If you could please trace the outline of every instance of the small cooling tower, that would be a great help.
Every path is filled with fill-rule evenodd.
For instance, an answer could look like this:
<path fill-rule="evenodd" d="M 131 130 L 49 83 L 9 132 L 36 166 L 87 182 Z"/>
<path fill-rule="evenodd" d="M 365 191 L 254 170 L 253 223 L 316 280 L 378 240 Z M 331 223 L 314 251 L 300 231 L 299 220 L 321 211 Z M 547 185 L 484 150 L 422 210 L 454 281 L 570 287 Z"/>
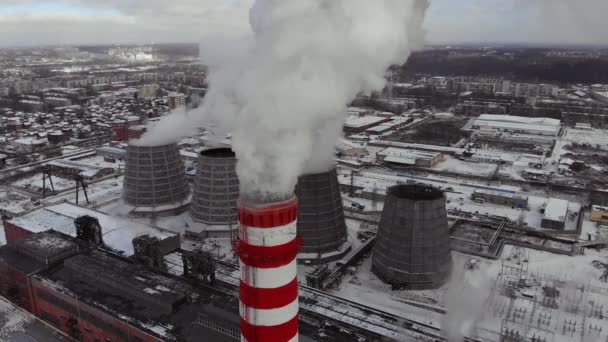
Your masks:
<path fill-rule="evenodd" d="M 190 202 L 189 189 L 185 175 L 185 167 L 177 145 L 173 144 L 158 146 L 141 146 L 130 144 L 127 151 L 123 198 L 127 205 L 134 207 L 131 213 L 135 215 L 152 216 L 162 216 L 178 214 L 186 210 Z"/>
<path fill-rule="evenodd" d="M 377 240 L 373 250 L 372 271 L 381 279 L 397 288 L 404 287 L 408 289 L 430 289 L 437 288 L 445 284 L 449 278 L 451 267 L 451 258 L 445 196 L 441 191 L 431 187 L 416 185 L 399 185 L 390 188 L 387 193 L 385 204 L 379 226 Z"/>
<path fill-rule="evenodd" d="M 347 239 L 347 233 L 341 196 L 336 169 L 334 168 L 327 172 L 300 176 L 296 189 L 296 195 L 300 204 L 297 227 L 298 234 L 303 240 L 303 245 L 298 259 L 322 262 L 337 260 L 350 250 L 350 245 L 346 243 Z"/>
<path fill-rule="evenodd" d="M 231 225 L 238 226 L 237 206 L 236 202 L 239 195 L 239 182 L 236 173 L 236 159 L 235 154 L 230 148 L 219 148 L 202 151 L 199 157 L 194 189 L 191 211 L 192 218 L 196 221 L 209 225 Z"/>

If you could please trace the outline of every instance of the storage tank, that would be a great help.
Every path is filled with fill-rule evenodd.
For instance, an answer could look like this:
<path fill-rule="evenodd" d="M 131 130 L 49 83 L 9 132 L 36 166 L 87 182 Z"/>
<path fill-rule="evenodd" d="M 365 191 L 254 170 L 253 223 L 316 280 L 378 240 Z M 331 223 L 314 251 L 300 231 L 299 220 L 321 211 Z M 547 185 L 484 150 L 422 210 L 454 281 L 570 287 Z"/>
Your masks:
<path fill-rule="evenodd" d="M 192 203 L 190 212 L 192 217 L 195 221 L 210 225 L 216 225 L 237 226 L 238 222 L 237 209 L 237 200 L 239 196 L 239 183 L 236 171 L 236 159 L 235 154 L 230 148 L 216 148 L 207 150 L 201 152 L 199 156 Z"/>
<path fill-rule="evenodd" d="M 377 239 L 373 248 L 372 271 L 381 279 L 395 288 L 420 289 L 432 289 L 440 287 L 448 281 L 452 265 L 445 196 L 443 192 L 431 187 L 419 185 L 398 185 L 388 189 L 383 211 L 379 225 Z"/>
<path fill-rule="evenodd" d="M 185 173 L 185 167 L 178 148 L 177 144 L 171 144 L 159 146 L 140 146 L 136 144 L 130 143 L 127 150 L 123 197 L 127 205 L 132 207 L 131 214 L 145 216 L 162 216 L 179 214 L 187 209 L 190 203 L 190 192 Z"/>
<path fill-rule="evenodd" d="M 341 195 L 338 181 L 336 167 L 322 173 L 304 175 L 299 177 L 296 189 L 296 195 L 300 204 L 297 227 L 298 235 L 304 240 L 299 256 L 299 261 L 309 260 L 313 262 L 326 262 L 339 259 L 350 250 L 350 246 L 347 242 L 347 232 Z"/>

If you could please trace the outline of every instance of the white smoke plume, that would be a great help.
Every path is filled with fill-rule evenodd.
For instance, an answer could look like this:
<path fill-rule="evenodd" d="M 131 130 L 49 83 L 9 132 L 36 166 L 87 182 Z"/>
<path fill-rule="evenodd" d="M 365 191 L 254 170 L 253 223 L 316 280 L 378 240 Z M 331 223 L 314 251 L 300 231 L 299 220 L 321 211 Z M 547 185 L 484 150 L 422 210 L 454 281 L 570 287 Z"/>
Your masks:
<path fill-rule="evenodd" d="M 384 73 L 391 65 L 404 63 L 413 49 L 420 47 L 423 41 L 422 23 L 429 0 L 257 0 L 250 11 L 250 21 L 253 33 L 252 38 L 225 42 L 219 46 L 203 45 L 201 52 L 204 62 L 210 66 L 209 91 L 204 101 L 204 116 L 208 116 L 224 129 L 216 129 L 220 136 L 232 131 L 233 147 L 239 160 L 238 171 L 243 195 L 263 199 L 281 199 L 291 195 L 299 175 L 305 172 L 326 171 L 332 162 L 334 146 L 345 117 L 346 107 L 358 94 L 381 90 L 385 84 Z"/>
<path fill-rule="evenodd" d="M 179 142 L 183 138 L 191 136 L 197 133 L 197 126 L 192 124 L 195 120 L 194 113 L 185 111 L 184 109 L 179 109 L 166 116 L 161 117 L 159 121 L 155 121 L 151 122 L 146 125 L 146 132 L 138 139 L 134 139 L 129 143 L 139 146 L 161 146 Z"/>
<path fill-rule="evenodd" d="M 497 275 L 482 265 L 479 269 L 471 270 L 466 269 L 464 259 L 454 263 L 451 278 L 446 292 L 444 296 L 444 304 L 447 312 L 442 323 L 442 330 L 444 334 L 449 342 L 462 342 L 465 336 L 471 336 L 475 328 L 477 322 L 481 321 L 486 310 L 486 301 L 490 295 L 494 284 L 493 278 Z"/>

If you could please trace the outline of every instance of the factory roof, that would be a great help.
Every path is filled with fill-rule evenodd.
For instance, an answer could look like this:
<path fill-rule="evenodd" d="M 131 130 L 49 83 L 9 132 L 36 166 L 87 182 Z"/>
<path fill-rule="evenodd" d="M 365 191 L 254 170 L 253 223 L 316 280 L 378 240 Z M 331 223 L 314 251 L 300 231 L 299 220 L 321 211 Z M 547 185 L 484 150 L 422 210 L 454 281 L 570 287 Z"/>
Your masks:
<path fill-rule="evenodd" d="M 563 222 L 565 221 L 567 215 L 569 203 L 567 200 L 563 200 L 554 198 L 550 198 L 547 203 L 545 210 L 544 218 L 548 220 Z"/>
<path fill-rule="evenodd" d="M 356 116 L 349 116 L 346 122 L 345 127 L 354 128 L 362 128 L 370 125 L 379 124 L 382 122 L 387 120 L 387 118 L 380 117 L 376 116 L 364 116 L 360 117 Z"/>
<path fill-rule="evenodd" d="M 113 217 L 101 212 L 68 203 L 61 204 L 42 208 L 31 212 L 23 216 L 10 220 L 9 222 L 34 233 L 47 231 L 52 229 L 59 232 L 75 237 L 76 233 L 74 222 L 76 218 L 87 215 L 97 218 L 102 228 L 102 235 L 105 244 L 114 249 L 119 251 L 123 251 L 126 256 L 133 255 L 132 239 L 138 236 L 147 235 L 157 237 L 161 240 L 178 235 L 175 233 L 167 231 L 162 231 L 144 224 L 128 221 L 117 217 Z"/>
<path fill-rule="evenodd" d="M 107 168 L 102 167 L 94 165 L 88 164 L 66 159 L 58 159 L 47 163 L 46 165 L 54 166 L 62 168 L 80 170 L 79 174 L 85 177 L 95 177 L 98 173 Z"/>
<path fill-rule="evenodd" d="M 515 122 L 495 121 L 491 121 L 478 119 L 474 121 L 473 125 L 480 126 L 482 129 L 486 127 L 507 129 L 527 131 L 525 130 L 532 130 L 546 132 L 556 134 L 559 132 L 560 127 L 558 126 L 547 125 L 537 124 L 519 123 Z"/>
<path fill-rule="evenodd" d="M 116 256 L 95 249 L 87 254 L 80 254 L 66 260 L 62 266 L 44 271 L 34 276 L 46 286 L 70 296 L 77 297 L 79 301 L 126 322 L 166 341 L 198 341 L 202 336 L 211 341 L 234 341 L 229 337 L 197 324 L 192 324 L 199 314 L 210 316 L 219 323 L 230 324 L 238 329 L 238 302 L 236 298 L 190 285 L 181 279 Z M 167 314 L 166 307 L 171 308 Z"/>
<path fill-rule="evenodd" d="M 100 147 L 96 148 L 96 151 L 105 152 L 109 153 L 122 154 L 126 155 L 126 150 L 120 148 L 112 147 Z"/>
<path fill-rule="evenodd" d="M 390 157 L 395 157 L 399 158 L 412 159 L 415 161 L 417 159 L 433 159 L 442 154 L 438 152 L 429 152 L 417 150 L 409 149 L 405 149 L 390 147 L 378 152 L 378 155 Z"/>
<path fill-rule="evenodd" d="M 78 247 L 75 243 L 67 240 L 66 239 L 54 234 L 44 233 L 33 234 L 16 241 L 14 247 L 21 251 L 28 252 L 29 255 L 34 255 L 39 257 L 43 260 L 47 258 L 67 250 Z"/>
<path fill-rule="evenodd" d="M 524 194 L 520 194 L 508 192 L 492 190 L 488 189 L 477 189 L 473 192 L 476 194 L 484 194 L 501 197 L 508 198 L 524 200 L 528 200 L 528 196 Z"/>
<path fill-rule="evenodd" d="M 478 120 L 499 122 L 505 122 L 525 124 L 533 125 L 550 126 L 560 127 L 561 121 L 557 119 L 546 118 L 540 117 L 541 118 L 533 117 L 526 117 L 507 115 L 483 114 L 479 116 Z"/>

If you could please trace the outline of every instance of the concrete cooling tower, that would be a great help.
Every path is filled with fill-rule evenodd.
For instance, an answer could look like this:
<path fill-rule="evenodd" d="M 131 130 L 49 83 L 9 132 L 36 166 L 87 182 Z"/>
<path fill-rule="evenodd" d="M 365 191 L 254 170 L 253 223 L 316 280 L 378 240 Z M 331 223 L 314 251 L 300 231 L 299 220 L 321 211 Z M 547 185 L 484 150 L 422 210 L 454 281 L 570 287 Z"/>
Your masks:
<path fill-rule="evenodd" d="M 314 262 L 326 262 L 339 259 L 350 250 L 350 246 L 347 242 L 347 230 L 345 222 L 344 213 L 336 169 L 334 168 L 327 172 L 300 176 L 296 189 L 296 195 L 300 204 L 297 227 L 298 234 L 303 240 L 303 245 L 298 258 L 300 261 L 307 260 Z"/>
<path fill-rule="evenodd" d="M 230 148 L 219 148 L 202 151 L 199 157 L 193 196 L 191 207 L 191 216 L 195 221 L 214 226 L 238 226 L 237 201 L 239 194 L 239 183 L 236 172 L 236 159 L 235 154 Z"/>
<path fill-rule="evenodd" d="M 431 187 L 416 185 L 399 185 L 390 188 L 387 193 L 385 204 L 379 226 L 377 240 L 373 248 L 372 270 L 378 277 L 395 288 L 420 289 L 431 289 L 440 287 L 448 281 L 451 269 L 450 241 L 448 228 L 445 195 L 441 191 Z"/>
<path fill-rule="evenodd" d="M 126 167 L 123 197 L 127 205 L 133 207 L 131 213 L 140 216 L 163 216 L 179 214 L 187 209 L 190 203 L 190 191 L 186 180 L 184 163 L 180 155 L 178 146 L 174 144 L 159 146 L 140 146 L 133 144 L 129 144 L 126 159 Z"/>

